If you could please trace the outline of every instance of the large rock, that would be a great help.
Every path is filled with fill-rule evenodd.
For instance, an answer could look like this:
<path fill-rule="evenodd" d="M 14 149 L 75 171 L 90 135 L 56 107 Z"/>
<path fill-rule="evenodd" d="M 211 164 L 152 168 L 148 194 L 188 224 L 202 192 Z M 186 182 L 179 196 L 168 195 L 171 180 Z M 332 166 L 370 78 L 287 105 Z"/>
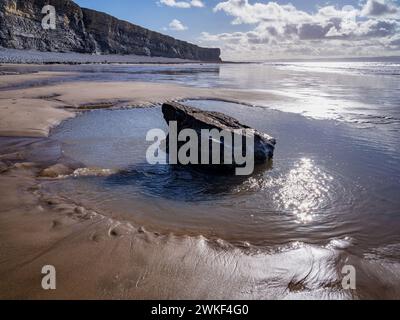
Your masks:
<path fill-rule="evenodd" d="M 15 49 L 27 49 L 56 52 L 71 52 L 105 54 L 131 54 L 207 61 L 220 62 L 220 50 L 204 48 L 157 33 L 127 22 L 119 20 L 107 14 L 88 9 L 83 9 L 70 0 L 0 0 L 0 46 Z M 40 24 L 44 15 L 40 12 L 45 5 L 53 5 L 56 9 L 57 16 L 56 25 L 56 30 L 44 30 Z"/>
<path fill-rule="evenodd" d="M 273 156 L 276 143 L 275 139 L 267 134 L 258 131 L 241 123 L 236 119 L 222 113 L 205 111 L 174 102 L 172 102 L 163 104 L 162 109 L 163 115 L 167 123 L 173 121 L 177 121 L 177 129 L 178 133 L 185 129 L 194 129 L 197 133 L 200 142 L 201 130 L 205 129 L 209 130 L 216 129 L 220 132 L 223 130 L 231 131 L 241 129 L 249 129 L 254 135 L 254 159 L 256 164 L 264 163 L 270 160 Z M 243 131 L 242 140 L 242 150 L 246 150 L 245 130 Z M 224 147 L 224 142 L 221 138 L 221 153 L 223 153 Z M 185 144 L 185 142 L 178 142 L 178 148 Z M 212 151 L 210 142 L 209 152 L 211 156 Z M 167 152 L 168 151 L 169 137 L 167 143 Z M 221 154 L 221 160 L 225 157 Z"/>

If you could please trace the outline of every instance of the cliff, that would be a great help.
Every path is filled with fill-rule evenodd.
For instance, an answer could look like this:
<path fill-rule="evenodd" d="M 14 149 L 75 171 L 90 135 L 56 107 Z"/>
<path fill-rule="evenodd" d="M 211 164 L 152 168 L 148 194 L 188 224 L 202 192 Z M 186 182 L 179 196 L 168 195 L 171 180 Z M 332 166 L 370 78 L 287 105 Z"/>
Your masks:
<path fill-rule="evenodd" d="M 61 52 L 71 52 L 105 54 L 130 54 L 207 61 L 220 61 L 220 49 L 204 48 L 157 33 L 127 22 L 119 20 L 107 14 L 80 7 L 72 1 L 68 0 L 0 0 L 0 46 L 15 49 L 30 49 L 42 51 Z M 40 24 L 44 16 L 41 12 L 42 8 L 49 4 L 56 8 L 56 30 L 44 30 Z"/>

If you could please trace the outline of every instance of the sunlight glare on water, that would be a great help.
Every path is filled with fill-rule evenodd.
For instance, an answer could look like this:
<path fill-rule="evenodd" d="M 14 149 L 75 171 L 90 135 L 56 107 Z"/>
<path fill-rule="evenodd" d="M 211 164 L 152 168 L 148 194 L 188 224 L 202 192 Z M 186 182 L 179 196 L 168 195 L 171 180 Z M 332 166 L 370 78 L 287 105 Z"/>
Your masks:
<path fill-rule="evenodd" d="M 302 158 L 296 166 L 288 173 L 286 177 L 279 179 L 275 182 L 281 186 L 279 192 L 275 196 L 275 200 L 286 210 L 292 211 L 297 217 L 300 222 L 304 223 L 312 221 L 314 212 L 319 209 L 326 199 L 325 198 L 329 191 L 330 180 L 332 181 L 333 177 L 325 173 L 317 167 L 316 167 L 311 159 Z"/>
<path fill-rule="evenodd" d="M 267 193 L 273 193 L 272 199 L 277 209 L 285 212 L 289 212 L 294 215 L 298 223 L 308 223 L 313 221 L 313 217 L 322 209 L 324 205 L 330 203 L 331 199 L 330 192 L 334 192 L 331 188 L 334 177 L 327 173 L 317 166 L 313 160 L 309 158 L 301 158 L 294 164 L 293 168 L 286 173 L 281 174 L 277 177 L 265 175 L 261 178 L 252 177 L 247 180 L 242 188 L 250 190 Z"/>

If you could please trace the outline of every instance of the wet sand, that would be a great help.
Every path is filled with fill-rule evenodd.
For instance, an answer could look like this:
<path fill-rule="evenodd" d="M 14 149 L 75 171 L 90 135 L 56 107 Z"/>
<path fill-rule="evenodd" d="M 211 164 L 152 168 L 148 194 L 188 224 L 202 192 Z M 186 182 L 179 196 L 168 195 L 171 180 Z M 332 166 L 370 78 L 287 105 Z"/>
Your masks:
<path fill-rule="evenodd" d="M 348 243 L 346 239 L 329 242 L 324 246 L 316 246 L 299 243 L 290 244 L 276 252 L 264 252 L 252 247 L 238 248 L 220 239 L 208 240 L 202 236 L 192 237 L 146 231 L 143 227 L 96 212 L 68 199 L 48 194 L 41 189 L 42 170 L 61 163 L 72 171 L 81 165 L 65 158 L 56 142 L 47 139 L 50 129 L 62 121 L 88 109 L 136 106 L 148 106 L 168 100 L 191 98 L 224 100 L 258 105 L 267 104 L 283 98 L 266 93 L 221 89 L 200 89 L 175 85 L 133 82 L 70 82 L 51 86 L 40 86 L 28 89 L 11 89 L 0 91 L 0 150 L 0 298 L 17 299 L 251 299 L 313 299 L 390 298 L 399 297 L 397 265 L 377 263 L 373 268 L 348 252 Z M 348 262 L 357 265 L 359 293 L 341 289 L 341 267 Z M 57 291 L 44 291 L 41 287 L 41 268 L 45 265 L 55 265 L 57 272 Z M 42 144 L 52 144 L 52 153 L 32 156 L 32 150 L 41 150 Z M 39 75 L 11 76 L 16 86 Z M 386 277 L 376 278 L 376 270 L 380 271 Z M 63 173 L 60 167 L 55 167 L 55 175 Z M 0 79 L 5 84 L 9 76 L 4 74 Z"/>
<path fill-rule="evenodd" d="M 260 272 L 249 272 L 249 268 L 261 268 L 264 258 L 248 256 L 238 250 L 228 250 L 223 243 L 210 243 L 204 238 L 179 237 L 149 233 L 141 227 L 107 217 L 60 198 L 48 197 L 41 191 L 39 176 L 45 165 L 55 165 L 63 156 L 57 152 L 37 162 L 30 162 L 28 148 L 35 148 L 42 143 L 52 127 L 83 109 L 135 105 L 150 105 L 168 100 L 194 97 L 242 100 L 251 103 L 259 99 L 267 100 L 265 93 L 262 97 L 236 91 L 196 89 L 177 86 L 145 83 L 69 83 L 60 85 L 27 89 L 0 91 L 0 136 L 10 136 L 3 139 L 1 154 L 0 201 L 0 298 L 22 299 L 63 298 L 171 299 L 232 298 L 257 298 L 253 283 L 262 280 Z M 56 266 L 58 286 L 56 291 L 44 291 L 41 287 L 41 268 L 48 264 Z M 1 81 L 7 83 L 9 79 L 15 83 L 29 81 L 39 75 L 2 76 Z"/>
<path fill-rule="evenodd" d="M 61 198 L 43 196 L 36 179 L 39 169 L 33 164 L 24 163 L 10 168 L 0 179 L 1 198 L 0 233 L 1 252 L 0 269 L 0 299 L 340 299 L 363 298 L 392 298 L 399 294 L 392 286 L 399 279 L 390 273 L 390 269 L 377 263 L 374 269 L 379 268 L 387 280 L 371 278 L 370 266 L 361 264 L 345 252 L 345 243 L 333 242 L 324 247 L 294 244 L 274 254 L 236 248 L 223 241 L 210 241 L 203 237 L 182 237 L 147 232 L 142 228 L 104 216 Z M 360 287 L 373 280 L 379 296 L 367 287 L 363 292 L 363 296 L 353 296 L 351 291 L 345 291 L 340 288 L 340 269 L 344 260 L 358 265 Z M 45 291 L 41 289 L 41 267 L 51 264 L 57 269 L 57 291 Z"/>

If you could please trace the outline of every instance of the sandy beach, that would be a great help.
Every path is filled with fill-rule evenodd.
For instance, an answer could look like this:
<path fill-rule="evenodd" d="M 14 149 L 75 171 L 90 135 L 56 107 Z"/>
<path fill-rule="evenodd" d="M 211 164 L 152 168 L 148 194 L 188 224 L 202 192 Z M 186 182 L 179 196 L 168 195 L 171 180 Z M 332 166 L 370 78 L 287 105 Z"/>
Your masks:
<path fill-rule="evenodd" d="M 132 106 L 149 106 L 169 100 L 188 98 L 208 98 L 255 103 L 260 100 L 274 100 L 273 96 L 251 94 L 239 91 L 200 89 L 179 86 L 147 83 L 83 83 L 79 82 L 29 89 L 0 91 L 0 134 L 2 138 L 1 156 L 0 201 L 0 241 L 1 245 L 0 274 L 0 287 L 8 289 L 0 291 L 0 299 L 40 299 L 44 298 L 101 299 L 164 299 L 257 298 L 257 293 L 253 291 L 253 283 L 261 276 L 258 271 L 249 273 L 247 268 L 261 268 L 265 258 L 246 255 L 238 249 L 225 253 L 227 244 L 223 242 L 210 242 L 204 238 L 179 237 L 148 232 L 141 227 L 122 221 L 118 221 L 61 198 L 48 197 L 41 190 L 40 181 L 45 162 L 51 168 L 60 162 L 75 169 L 74 165 L 66 163 L 61 154 L 56 152 L 45 160 L 38 163 L 32 162 L 27 151 L 46 141 L 50 128 L 86 109 Z M 60 286 L 58 291 L 46 292 L 40 286 L 42 265 L 56 265 Z M 18 83 L 42 77 L 60 76 L 48 74 L 1 75 L 1 83 Z M 53 171 L 56 176 L 63 171 L 56 167 Z"/>
<path fill-rule="evenodd" d="M 320 122 L 318 132 L 314 120 L 307 120 L 304 116 L 288 115 L 267 109 L 272 105 L 296 104 L 299 100 L 276 91 L 235 89 L 219 87 L 204 87 L 167 82 L 121 81 L 89 81 L 77 71 L 8 72 L 17 66 L 8 65 L 1 68 L 0 85 L 0 285 L 0 298 L 5 299 L 362 299 L 399 297 L 397 263 L 389 260 L 365 260 L 357 251 L 352 239 L 340 230 L 330 236 L 322 236 L 317 243 L 284 240 L 289 237 L 284 231 L 279 240 L 273 232 L 259 235 L 279 243 L 278 249 L 263 249 L 246 242 L 234 244 L 219 236 L 212 237 L 167 231 L 162 228 L 148 228 L 114 212 L 103 211 L 80 201 L 44 187 L 49 182 L 74 174 L 111 174 L 100 169 L 88 168 L 81 162 L 67 156 L 59 140 L 50 137 L 57 126 L 86 112 L 110 109 L 110 113 L 139 108 L 149 108 L 167 101 L 190 99 L 240 103 L 247 115 L 259 110 L 282 126 L 281 132 L 287 131 L 287 150 L 294 148 L 293 136 L 288 128 L 299 124 L 301 133 L 311 128 L 310 136 L 327 131 L 329 141 L 338 135 L 334 131 L 338 123 Z M 317 178 L 319 167 L 306 167 L 312 162 L 305 162 L 304 172 L 299 173 L 300 181 L 291 170 L 286 181 L 295 186 L 300 186 L 300 197 L 314 201 L 318 209 L 319 200 L 333 195 L 322 191 L 314 198 L 301 190 L 302 185 L 314 187 L 315 181 L 306 177 Z M 357 282 L 360 290 L 356 292 L 341 289 L 341 269 L 346 262 L 357 266 Z M 54 265 L 57 271 L 57 291 L 44 291 L 41 286 L 41 268 L 45 265 Z M 293 203 L 292 192 L 299 195 L 299 189 L 289 189 L 286 200 Z M 320 183 L 334 180 L 322 172 Z M 282 224 L 290 224 L 293 219 L 290 215 Z M 282 141 L 279 148 L 286 149 Z"/>

